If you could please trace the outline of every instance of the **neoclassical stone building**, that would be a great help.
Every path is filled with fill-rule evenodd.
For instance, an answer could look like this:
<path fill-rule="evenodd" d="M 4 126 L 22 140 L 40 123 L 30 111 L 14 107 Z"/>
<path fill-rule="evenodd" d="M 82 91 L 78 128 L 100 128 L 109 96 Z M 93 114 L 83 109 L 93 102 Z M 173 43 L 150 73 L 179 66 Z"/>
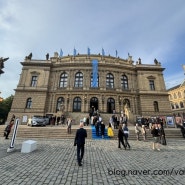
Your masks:
<path fill-rule="evenodd" d="M 171 113 L 170 108 L 170 104 L 168 98 L 168 93 L 166 90 L 163 75 L 164 68 L 162 68 L 160 63 L 155 59 L 153 64 L 142 64 L 141 59 L 135 62 L 133 61 L 131 55 L 126 59 L 122 59 L 118 57 L 107 56 L 99 54 L 81 54 L 64 56 L 60 57 L 56 51 L 53 57 L 46 56 L 46 60 L 36 60 L 29 56 L 21 63 L 23 67 L 19 82 L 15 91 L 15 95 L 9 117 L 13 114 L 20 117 L 23 124 L 31 115 L 56 115 L 60 109 L 62 104 L 64 105 L 66 114 L 71 115 L 77 113 L 80 115 L 87 114 L 92 106 L 103 115 L 111 114 L 115 111 L 117 113 L 125 112 L 131 121 L 135 121 L 135 116 L 147 116 L 168 115 Z"/>

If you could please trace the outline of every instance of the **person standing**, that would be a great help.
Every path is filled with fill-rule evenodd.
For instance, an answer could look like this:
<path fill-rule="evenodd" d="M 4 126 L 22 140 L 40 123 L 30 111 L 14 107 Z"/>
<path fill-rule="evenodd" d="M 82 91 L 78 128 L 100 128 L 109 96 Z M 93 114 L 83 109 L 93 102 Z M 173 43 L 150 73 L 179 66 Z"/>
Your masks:
<path fill-rule="evenodd" d="M 123 132 L 122 127 L 123 126 L 119 125 L 118 132 L 118 148 L 122 149 L 121 148 L 121 143 L 126 151 L 126 147 L 125 144 L 123 140 L 123 137 L 125 137 Z"/>
<path fill-rule="evenodd" d="M 72 120 L 73 119 L 69 118 L 67 120 L 67 133 L 70 134 L 71 134 L 71 132 Z"/>
<path fill-rule="evenodd" d="M 140 132 L 139 126 L 136 122 L 135 130 L 137 141 L 139 141 L 139 137 L 141 130 Z"/>
<path fill-rule="evenodd" d="M 152 148 L 153 150 L 158 149 L 156 150 L 160 151 L 159 146 L 159 130 L 157 124 L 156 124 L 152 126 L 151 134 L 153 135 L 153 141 Z"/>
<path fill-rule="evenodd" d="M 99 136 L 99 132 L 100 124 L 98 120 L 95 124 L 96 134 L 96 136 Z"/>
<path fill-rule="evenodd" d="M 165 145 L 167 145 L 167 142 L 166 141 L 164 127 L 160 124 L 158 124 L 159 134 L 159 136 L 160 140 L 159 138 L 160 144 Z"/>
<path fill-rule="evenodd" d="M 142 125 L 141 131 L 143 138 L 144 141 L 146 141 L 146 130 L 145 125 Z"/>
<path fill-rule="evenodd" d="M 114 137 L 114 133 L 110 122 L 107 130 L 107 133 L 108 137 L 111 137 L 109 138 Z"/>
<path fill-rule="evenodd" d="M 101 125 L 101 132 L 102 140 L 104 137 L 105 129 L 105 125 L 102 120 Z"/>
<path fill-rule="evenodd" d="M 15 116 L 13 115 L 11 120 L 7 126 L 6 126 L 4 134 L 5 139 L 10 139 L 8 137 L 14 124 Z"/>
<path fill-rule="evenodd" d="M 82 161 L 84 155 L 84 151 L 85 139 L 87 137 L 87 133 L 85 129 L 84 130 L 83 125 L 84 127 L 83 122 L 80 122 L 80 127 L 76 132 L 76 134 L 74 144 L 75 147 L 77 144 L 77 157 L 78 165 L 81 166 L 82 166 L 81 160 Z"/>
<path fill-rule="evenodd" d="M 124 141 L 126 148 L 128 146 L 130 150 L 130 145 L 128 141 L 129 134 L 129 130 L 128 129 L 127 124 L 123 124 L 123 131 L 125 138 L 124 136 L 125 141 L 125 143 Z"/>
<path fill-rule="evenodd" d="M 126 124 L 127 126 L 127 118 L 126 114 L 123 114 L 123 119 L 122 117 L 123 124 Z"/>

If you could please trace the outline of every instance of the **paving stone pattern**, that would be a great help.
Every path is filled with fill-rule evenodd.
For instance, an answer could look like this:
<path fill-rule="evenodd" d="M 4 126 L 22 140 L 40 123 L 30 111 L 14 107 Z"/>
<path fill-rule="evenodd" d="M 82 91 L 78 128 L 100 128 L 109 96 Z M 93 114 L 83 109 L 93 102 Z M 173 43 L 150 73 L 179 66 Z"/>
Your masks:
<path fill-rule="evenodd" d="M 153 151 L 151 148 L 151 141 L 146 142 L 130 140 L 131 150 L 118 149 L 118 144 L 117 140 L 86 140 L 85 153 L 82 167 L 78 166 L 76 158 L 76 147 L 73 146 L 73 139 L 68 139 L 56 140 L 52 139 L 48 140 L 37 139 L 37 150 L 30 153 L 21 153 L 21 146 L 24 139 L 17 139 L 15 142 L 16 151 L 7 154 L 7 149 L 10 144 L 10 140 L 4 140 L 4 138 L 0 138 L 0 184 L 3 185 L 100 185 L 119 185 L 123 184 L 140 185 L 185 185 L 185 140 L 168 140 L 168 146 L 161 146 L 161 151 Z M 166 170 L 172 174 L 165 175 L 163 170 Z"/>

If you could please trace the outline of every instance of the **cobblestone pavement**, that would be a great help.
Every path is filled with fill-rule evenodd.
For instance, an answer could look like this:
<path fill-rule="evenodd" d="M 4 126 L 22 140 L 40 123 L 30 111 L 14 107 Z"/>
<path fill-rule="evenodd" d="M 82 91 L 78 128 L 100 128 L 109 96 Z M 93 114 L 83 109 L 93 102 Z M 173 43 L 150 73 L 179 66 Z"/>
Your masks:
<path fill-rule="evenodd" d="M 118 145 L 117 140 L 86 140 L 85 156 L 82 167 L 78 166 L 76 158 L 76 147 L 73 146 L 73 140 L 68 139 L 64 140 L 45 140 L 37 139 L 37 150 L 30 153 L 21 153 L 22 142 L 26 140 L 18 138 L 15 142 L 15 151 L 7 154 L 7 149 L 10 145 L 10 140 L 4 140 L 4 138 L 0 138 L 0 185 L 63 185 L 61 184 L 69 185 L 96 185 L 100 184 L 107 185 L 109 184 L 114 185 L 128 184 L 137 185 L 175 185 L 185 184 L 185 140 L 167 140 L 167 146 L 161 146 L 161 151 L 153 151 L 151 148 L 151 142 L 135 141 L 130 141 L 131 149 L 126 151 L 118 149 Z"/>

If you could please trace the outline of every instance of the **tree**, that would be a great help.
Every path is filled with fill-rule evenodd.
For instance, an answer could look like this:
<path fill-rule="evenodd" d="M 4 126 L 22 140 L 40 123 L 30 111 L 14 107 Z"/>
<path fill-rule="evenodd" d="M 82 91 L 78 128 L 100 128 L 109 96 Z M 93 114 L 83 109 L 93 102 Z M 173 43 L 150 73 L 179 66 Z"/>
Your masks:
<path fill-rule="evenodd" d="M 2 101 L 0 103 L 0 124 L 4 124 L 7 119 L 8 114 L 11 108 L 11 107 L 13 100 L 14 96 L 12 95 Z"/>

